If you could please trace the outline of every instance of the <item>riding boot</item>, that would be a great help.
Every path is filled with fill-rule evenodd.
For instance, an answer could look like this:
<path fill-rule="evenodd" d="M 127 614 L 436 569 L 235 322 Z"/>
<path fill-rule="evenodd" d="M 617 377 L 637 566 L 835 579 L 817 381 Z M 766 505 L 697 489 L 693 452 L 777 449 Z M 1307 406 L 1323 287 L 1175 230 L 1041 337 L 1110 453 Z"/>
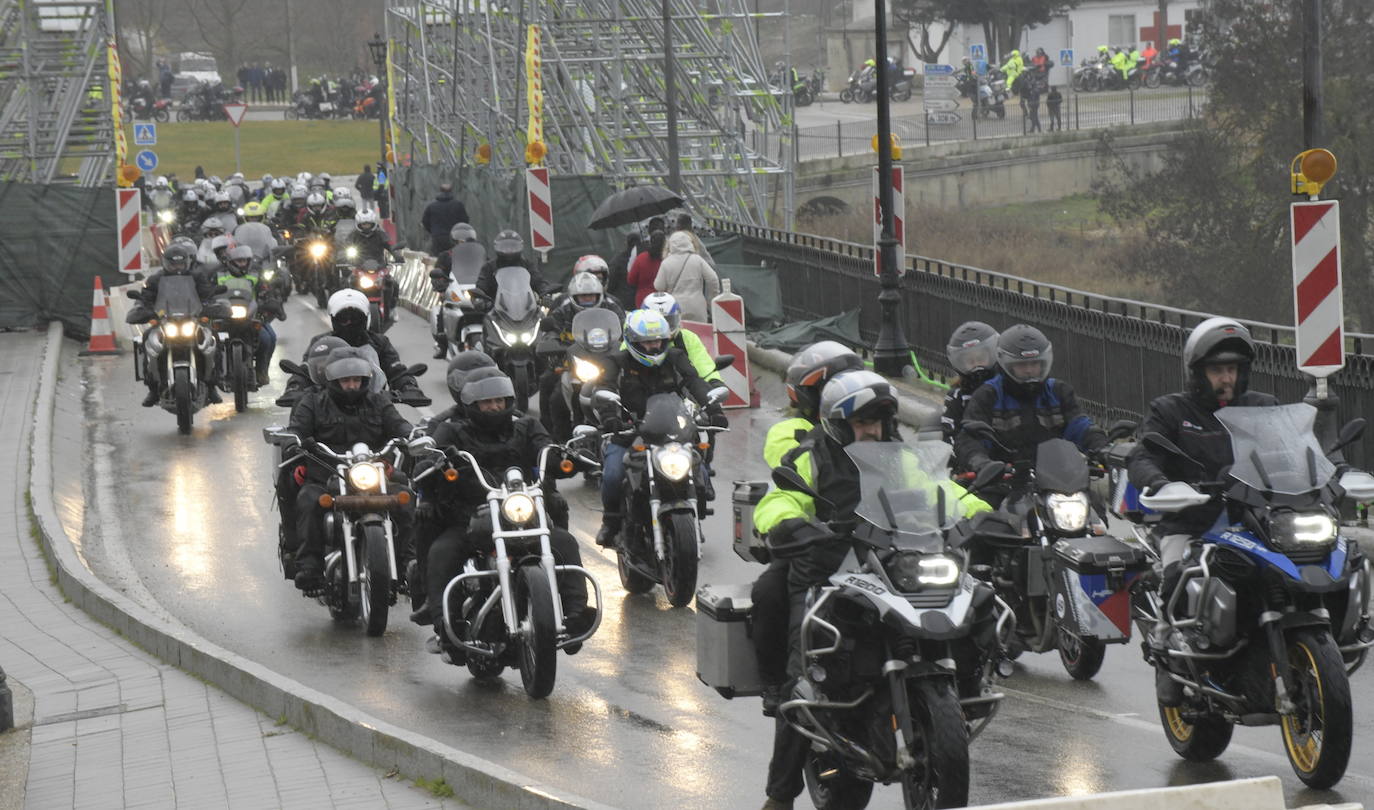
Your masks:
<path fill-rule="evenodd" d="M 621 530 L 623 517 L 620 513 L 604 512 L 602 523 L 596 537 L 597 545 L 604 548 L 614 547 L 616 539 Z"/>
<path fill-rule="evenodd" d="M 436 348 L 432 358 L 436 359 L 443 359 L 447 357 L 449 346 L 447 335 L 437 335 L 435 339 Z"/>

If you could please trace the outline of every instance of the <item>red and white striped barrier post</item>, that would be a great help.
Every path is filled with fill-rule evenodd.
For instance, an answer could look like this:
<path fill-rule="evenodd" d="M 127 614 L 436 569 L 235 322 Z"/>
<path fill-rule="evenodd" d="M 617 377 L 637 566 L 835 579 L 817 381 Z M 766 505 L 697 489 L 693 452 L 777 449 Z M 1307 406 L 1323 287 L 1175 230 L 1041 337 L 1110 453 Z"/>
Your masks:
<path fill-rule="evenodd" d="M 905 238 L 904 171 L 902 165 L 893 165 L 892 170 L 893 225 L 893 234 L 897 242 L 898 272 L 899 276 L 905 273 Z M 875 275 L 881 276 L 881 250 L 879 246 L 882 232 L 882 211 L 880 201 L 880 170 L 875 166 L 873 172 L 874 228 L 874 265 Z"/>
<path fill-rule="evenodd" d="M 526 181 L 529 217 L 531 247 L 540 253 L 543 261 L 547 261 L 549 251 L 555 246 L 548 168 L 542 167 L 534 167 L 526 170 Z"/>
<path fill-rule="evenodd" d="M 734 363 L 721 370 L 721 377 L 730 393 L 724 404 L 725 408 L 742 408 L 757 407 L 757 402 L 753 390 L 749 364 L 743 300 L 731 291 L 730 280 L 722 279 L 722 292 L 711 301 L 712 318 L 715 335 L 715 351 L 717 355 L 732 354 L 735 358 Z"/>
<path fill-rule="evenodd" d="M 118 354 L 119 352 L 115 342 L 109 307 L 108 295 L 104 288 L 100 276 L 95 276 L 94 283 L 89 345 L 82 353 L 83 355 Z"/>
<path fill-rule="evenodd" d="M 142 273 L 145 269 L 142 248 L 141 201 L 141 192 L 138 188 L 126 189 L 116 189 L 117 201 L 117 230 L 119 271 L 128 274 Z"/>
<path fill-rule="evenodd" d="M 1297 356 L 1298 365 L 1301 370 L 1320 379 L 1328 376 L 1344 366 L 1343 305 L 1340 252 L 1339 202 L 1331 201 L 1292 202 L 1290 214 L 1292 229 L 1292 254 Z"/>

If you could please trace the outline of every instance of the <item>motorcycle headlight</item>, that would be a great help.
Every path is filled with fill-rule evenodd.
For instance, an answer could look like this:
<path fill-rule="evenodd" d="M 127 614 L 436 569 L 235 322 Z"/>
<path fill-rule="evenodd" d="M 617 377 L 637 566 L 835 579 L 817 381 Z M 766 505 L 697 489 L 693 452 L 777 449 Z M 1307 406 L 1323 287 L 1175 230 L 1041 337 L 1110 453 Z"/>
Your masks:
<path fill-rule="evenodd" d="M 192 321 L 171 321 L 163 324 L 163 330 L 166 337 L 171 339 L 186 338 L 192 338 L 195 334 L 196 324 Z"/>
<path fill-rule="evenodd" d="M 175 214 L 169 210 L 163 210 L 158 213 L 158 220 L 164 224 L 171 224 L 175 222 Z"/>
<path fill-rule="evenodd" d="M 312 258 L 316 259 L 320 259 L 324 257 L 328 251 L 327 246 L 321 242 L 314 242 L 309 247 L 309 252 Z"/>
<path fill-rule="evenodd" d="M 1337 525 L 1329 515 L 1323 512 L 1301 512 L 1285 511 L 1273 514 L 1269 521 L 1270 537 L 1273 544 L 1278 550 L 1295 549 L 1308 549 L 1335 542 L 1337 534 Z"/>
<path fill-rule="evenodd" d="M 946 587 L 956 583 L 960 574 L 960 567 L 958 561 L 950 557 L 939 555 L 931 555 L 908 551 L 898 553 L 886 563 L 885 570 L 894 587 L 900 592 L 909 593 L 918 591 L 925 587 Z"/>
<path fill-rule="evenodd" d="M 507 497 L 502 503 L 501 510 L 503 517 L 512 524 L 521 525 L 528 523 L 533 517 L 535 512 L 535 506 L 533 501 L 529 496 L 522 493 L 516 493 Z"/>
<path fill-rule="evenodd" d="M 275 276 L 275 271 L 271 269 L 267 269 L 262 272 L 262 279 L 265 281 L 271 281 Z"/>
<path fill-rule="evenodd" d="M 573 375 L 579 382 L 586 383 L 592 383 L 599 379 L 601 375 L 601 367 L 594 363 L 580 358 L 574 358 L 573 369 Z"/>
<path fill-rule="evenodd" d="M 248 317 L 248 308 L 247 306 L 235 304 L 230 306 L 230 315 L 232 319 L 243 319 Z"/>
<path fill-rule="evenodd" d="M 1063 532 L 1076 532 L 1081 531 L 1086 527 L 1089 509 L 1087 494 L 1082 492 L 1069 495 L 1058 493 L 1052 493 L 1047 496 L 1046 503 L 1049 518 L 1054 527 Z"/>
<path fill-rule="evenodd" d="M 347 258 L 353 259 L 357 258 L 358 254 L 358 249 L 354 246 L 350 246 L 345 251 Z"/>
<path fill-rule="evenodd" d="M 532 344 L 538 334 L 534 331 L 530 331 L 519 335 L 518 336 L 519 341 L 526 344 Z"/>
<path fill-rule="evenodd" d="M 690 471 L 692 464 L 691 454 L 679 443 L 671 443 L 661 448 L 655 453 L 654 460 L 657 468 L 668 480 L 679 481 L 684 479 Z"/>
<path fill-rule="evenodd" d="M 287 240 L 291 239 L 291 232 L 288 230 L 282 230 L 281 235 L 282 239 Z"/>
<path fill-rule="evenodd" d="M 374 287 L 376 283 L 374 279 L 369 276 L 363 275 L 359 277 L 359 286 L 363 289 L 370 289 Z"/>
<path fill-rule="evenodd" d="M 244 216 L 244 209 L 241 207 L 236 209 L 236 214 L 240 217 Z"/>
<path fill-rule="evenodd" d="M 370 463 L 355 464 L 349 468 L 348 478 L 351 485 L 358 490 L 369 491 L 379 488 L 381 473 L 376 464 Z"/>

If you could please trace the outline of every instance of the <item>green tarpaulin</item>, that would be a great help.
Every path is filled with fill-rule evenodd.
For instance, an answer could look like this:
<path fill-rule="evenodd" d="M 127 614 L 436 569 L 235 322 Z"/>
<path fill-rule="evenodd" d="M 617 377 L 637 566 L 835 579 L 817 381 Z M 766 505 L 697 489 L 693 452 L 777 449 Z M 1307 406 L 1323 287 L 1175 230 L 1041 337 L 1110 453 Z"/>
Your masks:
<path fill-rule="evenodd" d="M 772 330 L 751 335 L 751 339 L 760 347 L 795 352 L 812 343 L 822 340 L 834 340 L 851 347 L 860 347 L 864 345 L 860 337 L 858 325 L 859 309 L 854 309 L 841 314 L 814 320 L 790 323 Z"/>

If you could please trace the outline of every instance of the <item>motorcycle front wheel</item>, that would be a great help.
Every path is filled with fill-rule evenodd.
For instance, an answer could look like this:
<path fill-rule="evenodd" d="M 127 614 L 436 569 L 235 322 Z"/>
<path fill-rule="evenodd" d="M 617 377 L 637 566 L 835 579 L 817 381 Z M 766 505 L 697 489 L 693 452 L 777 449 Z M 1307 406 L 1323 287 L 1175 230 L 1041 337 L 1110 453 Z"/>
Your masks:
<path fill-rule="evenodd" d="M 893 90 L 890 94 L 890 99 L 895 102 L 904 102 L 910 100 L 912 96 L 912 90 L 909 85 L 902 90 Z"/>
<path fill-rule="evenodd" d="M 1198 70 L 1188 74 L 1186 83 L 1194 87 L 1201 87 L 1206 83 L 1207 79 L 1205 72 L 1206 71 Z"/>
<path fill-rule="evenodd" d="M 854 102 L 854 92 L 849 88 L 843 88 L 839 94 L 839 100 L 843 103 L 847 104 Z"/>
<path fill-rule="evenodd" d="M 372 523 L 363 525 L 364 553 L 362 557 L 363 565 L 359 573 L 359 603 L 360 617 L 369 636 L 381 636 L 387 627 L 392 586 L 389 555 L 385 532 L 382 525 Z"/>
<path fill-rule="evenodd" d="M 675 607 L 687 606 L 695 595 L 699 558 L 696 523 L 692 514 L 685 512 L 673 512 L 662 523 L 665 551 L 662 563 L 664 589 L 670 603 Z"/>
<path fill-rule="evenodd" d="M 1106 648 L 1104 643 L 1096 639 L 1082 639 L 1061 630 L 1058 633 L 1057 646 L 1061 662 L 1068 673 L 1076 680 L 1084 681 L 1092 679 L 1099 671 L 1104 661 Z"/>
<path fill-rule="evenodd" d="M 249 371 L 245 348 L 241 345 L 235 345 L 231 351 L 230 360 L 235 410 L 239 413 L 246 411 L 248 405 L 249 379 Z"/>
<path fill-rule="evenodd" d="M 1148 71 L 1145 75 L 1144 82 L 1145 87 L 1150 88 L 1158 88 L 1161 84 L 1162 80 L 1161 75 L 1162 71 L 1156 69 Z"/>
<path fill-rule="evenodd" d="M 176 122 L 187 122 L 193 119 L 192 118 L 188 110 L 180 109 L 176 113 Z"/>
<path fill-rule="evenodd" d="M 903 798 L 907 810 L 929 810 L 964 807 L 968 801 L 969 776 L 968 732 L 957 698 L 949 684 L 928 679 L 914 680 L 910 686 L 912 720 L 916 735 L 910 752 L 916 764 L 904 772 L 902 780 Z"/>
<path fill-rule="evenodd" d="M 369 308 L 369 331 L 375 334 L 380 335 L 384 333 L 386 325 L 383 320 L 380 305 L 376 303 L 370 303 Z"/>
<path fill-rule="evenodd" d="M 523 412 L 528 410 L 530 391 L 530 377 L 527 367 L 522 364 L 518 364 L 512 367 L 510 376 L 516 397 L 516 410 Z"/>
<path fill-rule="evenodd" d="M 173 392 L 178 432 L 184 435 L 190 434 L 193 422 L 192 399 L 192 389 L 188 368 L 175 368 L 173 375 Z"/>
<path fill-rule="evenodd" d="M 816 810 L 861 810 L 868 805 L 874 787 L 873 783 L 854 776 L 824 761 L 825 755 L 813 752 L 808 755 L 804 769 L 804 777 L 810 798 Z"/>
<path fill-rule="evenodd" d="M 297 108 L 293 106 L 288 106 L 283 111 L 284 120 L 297 120 L 299 116 Z"/>
<path fill-rule="evenodd" d="M 553 597 L 547 575 L 543 569 L 535 565 L 524 565 L 517 570 L 519 600 L 517 608 L 521 629 L 519 668 L 524 689 L 531 698 L 540 699 L 550 695 L 555 684 L 557 661 L 557 630 L 554 617 Z"/>
<path fill-rule="evenodd" d="M 1234 727 L 1232 723 L 1217 715 L 1205 714 L 1192 716 L 1184 709 L 1159 705 L 1159 712 L 1162 725 L 1170 745 L 1179 756 L 1190 761 L 1199 762 L 1210 761 L 1221 755 L 1230 744 Z"/>
<path fill-rule="evenodd" d="M 170 120 L 170 114 L 165 108 L 154 111 L 153 118 L 156 122 L 165 123 Z"/>
<path fill-rule="evenodd" d="M 1281 727 L 1289 762 L 1299 779 L 1312 789 L 1326 790 L 1340 781 L 1347 767 L 1352 747 L 1353 730 L 1350 685 L 1341 656 L 1329 634 L 1324 631 L 1303 630 L 1293 633 L 1288 644 L 1289 676 L 1284 681 L 1292 686 L 1295 695 L 1296 713 L 1282 716 Z"/>

